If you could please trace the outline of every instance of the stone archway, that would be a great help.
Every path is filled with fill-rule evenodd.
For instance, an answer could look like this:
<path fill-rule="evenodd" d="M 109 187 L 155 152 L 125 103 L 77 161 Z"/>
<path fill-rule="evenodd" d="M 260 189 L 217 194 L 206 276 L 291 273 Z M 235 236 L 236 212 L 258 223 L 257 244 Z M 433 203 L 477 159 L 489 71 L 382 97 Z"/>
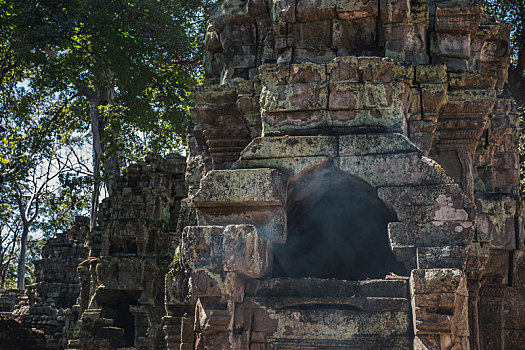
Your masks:
<path fill-rule="evenodd" d="M 396 214 L 380 200 L 375 189 L 358 177 L 346 174 L 329 163 L 328 166 L 314 168 L 298 174 L 289 180 L 287 203 L 287 239 L 285 244 L 275 244 L 274 250 L 273 277 L 290 277 L 295 278 L 308 277 L 331 278 L 350 280 L 362 280 L 368 278 L 383 278 L 390 273 L 405 274 L 405 267 L 396 260 L 389 246 L 387 223 L 397 221 Z"/>

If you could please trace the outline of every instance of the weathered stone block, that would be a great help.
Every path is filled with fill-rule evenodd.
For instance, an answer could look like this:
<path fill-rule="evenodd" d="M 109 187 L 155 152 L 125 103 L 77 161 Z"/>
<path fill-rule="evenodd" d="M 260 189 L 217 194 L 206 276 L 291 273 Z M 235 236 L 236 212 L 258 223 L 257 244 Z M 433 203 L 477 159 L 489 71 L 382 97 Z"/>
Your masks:
<path fill-rule="evenodd" d="M 321 58 L 331 46 L 331 22 L 326 20 L 322 21 L 317 21 L 305 23 L 296 23 L 288 25 L 291 38 L 292 47 L 305 50 L 312 53 L 311 59 L 307 60 L 302 60 L 300 61 L 313 62 L 319 62 Z"/>
<path fill-rule="evenodd" d="M 193 343 L 195 340 L 194 331 L 195 317 L 182 317 L 181 320 L 181 343 Z"/>
<path fill-rule="evenodd" d="M 478 240 L 487 242 L 491 242 L 491 246 L 495 249 L 502 249 L 511 250 L 515 249 L 515 229 L 516 199 L 512 196 L 500 196 L 496 198 L 478 198 L 477 202 L 480 207 L 480 213 L 478 217 L 478 222 L 477 226 L 478 234 Z"/>
<path fill-rule="evenodd" d="M 429 84 L 425 83 L 421 85 L 421 99 L 423 115 L 423 118 L 429 120 L 426 118 L 426 114 L 430 114 L 436 117 L 431 118 L 435 121 L 440 110 L 442 106 L 446 103 L 447 99 L 447 88 L 446 84 L 439 83 L 435 83 Z"/>
<path fill-rule="evenodd" d="M 410 2 L 407 0 L 380 0 L 380 16 L 383 23 L 396 23 L 405 22 L 408 20 L 408 16 L 410 9 Z"/>
<path fill-rule="evenodd" d="M 337 53 L 336 50 L 329 48 L 330 47 L 324 48 L 323 46 L 323 52 L 319 53 L 311 49 L 305 48 L 295 48 L 293 51 L 294 62 L 307 62 L 324 63 L 329 61 L 336 57 Z"/>
<path fill-rule="evenodd" d="M 222 244 L 224 227 L 220 226 L 186 226 L 182 234 L 181 245 L 181 261 L 191 269 L 208 268 L 216 272 L 222 272 Z"/>
<path fill-rule="evenodd" d="M 341 157 L 336 159 L 337 166 L 342 170 L 348 173 L 362 178 L 374 187 L 417 185 L 428 185 L 446 183 L 452 182 L 439 167 L 436 163 L 418 153 L 404 153 L 402 154 L 393 154 L 375 155 L 352 157 Z"/>
<path fill-rule="evenodd" d="M 508 41 L 502 40 L 489 40 L 485 41 L 481 49 L 480 60 L 487 62 L 501 62 L 502 58 L 508 55 Z"/>
<path fill-rule="evenodd" d="M 290 64 L 267 64 L 259 66 L 259 78 L 263 84 L 274 85 L 272 84 L 282 85 L 286 84 L 286 79 L 289 75 L 290 71 Z"/>
<path fill-rule="evenodd" d="M 266 137 L 254 139 L 245 149 L 241 154 L 240 160 L 259 159 L 267 159 L 317 156 L 333 156 L 337 154 L 337 137 L 333 136 L 285 136 L 283 137 Z"/>
<path fill-rule="evenodd" d="M 419 152 L 417 148 L 408 138 L 401 134 L 391 133 L 393 134 L 369 134 L 343 135 L 339 137 L 339 156 L 354 156 L 367 155 L 382 154 Z"/>
<path fill-rule="evenodd" d="M 426 64 L 429 62 L 429 58 L 427 54 L 427 50 L 428 42 L 426 32 L 426 22 L 420 23 L 415 23 L 413 20 L 412 23 L 407 24 L 406 30 L 405 53 L 405 61 L 410 62 L 414 64 Z"/>
<path fill-rule="evenodd" d="M 370 55 L 374 52 L 380 51 L 377 47 L 377 39 L 378 35 L 377 31 L 376 18 L 372 17 L 367 17 L 351 21 L 345 20 L 333 20 L 331 29 L 332 35 L 331 47 L 337 50 L 337 56 L 358 55 Z"/>
<path fill-rule="evenodd" d="M 447 57 L 456 58 L 467 59 L 470 55 L 470 34 L 462 33 L 434 33 L 432 39 L 432 50 L 434 54 Z"/>
<path fill-rule="evenodd" d="M 286 22 L 291 23 L 295 22 L 296 4 L 296 0 L 272 0 L 273 10 L 272 8 L 273 18 L 274 22 Z"/>
<path fill-rule="evenodd" d="M 403 116 L 402 112 L 394 110 L 391 108 L 378 108 L 376 109 L 366 109 L 340 110 L 330 111 L 326 114 L 327 118 L 327 125 L 329 126 L 329 130 L 337 129 L 341 131 L 346 130 L 352 130 L 351 132 L 347 131 L 345 132 L 349 133 L 378 132 L 389 132 L 402 133 L 406 128 L 406 121 Z"/>
<path fill-rule="evenodd" d="M 419 334 L 421 335 L 416 335 L 414 338 L 414 342 L 413 346 L 414 350 L 440 350 L 442 349 L 441 342 L 441 338 L 439 334 Z"/>
<path fill-rule="evenodd" d="M 309 157 L 301 157 L 279 158 L 257 159 L 240 160 L 234 164 L 234 168 L 251 168 L 270 167 L 278 170 L 288 177 L 292 176 L 306 169 L 320 164 L 328 160 L 328 156 L 313 156 Z"/>
<path fill-rule="evenodd" d="M 456 292 L 441 292 L 443 293 L 425 294 L 415 294 L 413 297 L 415 305 L 424 305 L 433 306 L 437 305 L 445 310 L 454 310 L 457 296 Z"/>
<path fill-rule="evenodd" d="M 301 83 L 286 85 L 268 86 L 264 84 L 261 94 L 260 105 L 264 112 L 275 112 L 298 111 L 306 111 L 326 109 L 328 100 L 328 89 L 326 83 L 320 82 L 311 82 L 307 83 Z"/>
<path fill-rule="evenodd" d="M 464 248 L 470 242 L 474 234 L 474 229 L 472 222 L 466 221 L 464 222 L 444 222 L 439 225 L 435 223 L 421 223 L 393 222 L 389 223 L 388 229 L 390 241 L 396 245 L 414 245 L 420 247 L 445 246 L 454 243 Z"/>
<path fill-rule="evenodd" d="M 290 65 L 290 73 L 286 80 L 286 84 L 296 84 L 318 82 L 322 82 L 326 81 L 326 65 L 321 65 L 309 63 L 303 63 L 301 64 L 294 64 Z"/>
<path fill-rule="evenodd" d="M 438 83 L 443 82 L 447 82 L 447 71 L 445 65 L 420 65 L 416 67 L 415 80 L 420 83 L 431 83 L 435 82 Z"/>
<path fill-rule="evenodd" d="M 394 102 L 396 98 L 403 98 L 400 93 L 406 93 L 404 86 L 386 84 L 382 83 L 378 84 L 369 83 L 359 84 L 354 84 L 347 82 L 336 82 L 329 85 L 329 99 L 328 108 L 331 110 L 368 109 L 377 108 L 387 108 L 395 105 Z"/>
<path fill-rule="evenodd" d="M 439 268 L 452 268 L 463 269 L 467 258 L 466 246 L 442 246 L 438 247 L 417 247 L 417 260 L 418 268 L 422 269 Z"/>
<path fill-rule="evenodd" d="M 337 11 L 339 19 L 349 20 L 353 20 L 366 17 L 374 17 L 378 15 L 378 0 L 337 0 Z"/>
<path fill-rule="evenodd" d="M 449 293 L 455 293 L 465 277 L 461 270 L 452 268 L 445 269 L 441 268 L 437 268 L 435 269 L 417 269 L 411 271 L 410 283 L 411 295 L 420 294 Z"/>
<path fill-rule="evenodd" d="M 263 137 L 264 136 L 310 133 L 313 131 L 326 129 L 329 124 L 328 121 L 328 112 L 323 110 L 318 111 L 302 111 L 282 113 L 263 113 L 262 118 Z"/>
<path fill-rule="evenodd" d="M 337 7 L 337 0 L 297 0 L 296 9 L 296 20 L 299 22 L 311 22 L 317 20 L 328 20 L 337 18 L 336 5 Z"/>
<path fill-rule="evenodd" d="M 416 320 L 415 326 L 417 335 L 422 334 L 435 333 L 433 334 L 443 333 L 447 333 L 451 331 L 453 315 L 447 314 L 443 314 L 435 312 L 429 312 L 423 308 L 417 308 L 416 306 L 414 313 Z"/>
<path fill-rule="evenodd" d="M 390 24 L 385 24 L 384 30 L 385 40 L 385 56 L 393 59 L 400 60 L 405 60 L 405 46 L 407 27 L 405 23 L 392 23 Z"/>
<path fill-rule="evenodd" d="M 417 267 L 416 246 L 412 244 L 407 245 L 399 244 L 394 242 L 390 242 L 390 247 L 397 261 L 404 263 L 407 270 L 410 270 Z"/>
<path fill-rule="evenodd" d="M 196 302 L 198 298 L 203 297 L 220 297 L 228 294 L 228 291 L 225 282 L 223 274 L 216 273 L 206 269 L 199 269 L 190 271 L 189 280 L 189 285 L 191 285 L 192 296 L 192 302 Z"/>
<path fill-rule="evenodd" d="M 278 317 L 278 323 L 276 331 L 271 336 L 278 339 L 293 339 L 312 340 L 319 339 L 335 341 L 336 339 L 340 341 L 358 339 L 360 335 L 386 337 L 407 334 L 409 330 L 408 307 L 406 300 L 399 300 L 398 303 L 405 303 L 405 311 L 391 312 L 370 312 L 367 314 L 358 311 L 332 310 L 321 310 L 317 311 L 301 310 L 280 310 L 278 311 L 270 310 L 271 313 Z"/>
<path fill-rule="evenodd" d="M 195 196 L 193 200 L 197 208 L 204 207 L 247 206 L 281 206 L 285 201 L 284 197 L 285 189 L 284 176 L 274 169 L 256 169 L 240 170 L 218 170 L 209 172 L 201 181 L 201 189 Z"/>
<path fill-rule="evenodd" d="M 439 32 L 461 32 L 472 33 L 476 31 L 481 21 L 482 7 L 478 5 L 463 6 L 461 7 L 450 6 L 450 7 L 441 5 L 436 8 L 436 17 L 435 30 Z"/>
<path fill-rule="evenodd" d="M 398 220 L 417 223 L 426 222 L 431 222 L 436 226 L 442 226 L 443 224 L 453 222 L 458 224 L 465 229 L 471 227 L 475 214 L 471 203 L 462 191 L 454 184 L 448 185 L 420 186 L 392 187 L 383 187 L 378 189 L 378 196 L 391 205 L 398 214 Z M 459 234 L 464 231 L 458 227 L 455 232 Z"/>
<path fill-rule="evenodd" d="M 358 57 L 358 70 L 360 78 L 362 81 L 370 83 L 388 83 L 393 81 L 397 74 L 396 70 L 397 64 L 392 60 L 387 58 L 371 57 Z"/>
<path fill-rule="evenodd" d="M 224 238 L 223 242 L 224 250 L 224 267 L 225 271 L 237 272 L 252 278 L 261 278 L 267 274 L 271 265 L 271 255 L 269 243 L 260 235 L 255 227 L 250 225 L 229 225 L 224 231 Z"/>
<path fill-rule="evenodd" d="M 333 60 L 327 64 L 327 70 L 331 82 L 340 81 L 352 81 L 357 82 L 360 76 L 359 73 L 358 57 L 352 56 L 345 56 L 343 57 L 338 57 Z"/>

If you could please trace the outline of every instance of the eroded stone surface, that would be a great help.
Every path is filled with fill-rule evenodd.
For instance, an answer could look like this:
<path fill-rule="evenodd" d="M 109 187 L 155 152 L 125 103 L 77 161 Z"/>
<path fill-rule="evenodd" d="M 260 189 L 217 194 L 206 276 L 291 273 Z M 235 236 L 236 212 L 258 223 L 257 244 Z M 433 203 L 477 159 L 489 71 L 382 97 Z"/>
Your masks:
<path fill-rule="evenodd" d="M 517 124 L 519 116 L 503 88 L 508 75 L 510 26 L 483 14 L 481 5 L 472 1 L 370 0 L 225 0 L 215 7 L 206 35 L 205 84 L 194 93 L 188 164 L 183 184 L 184 165 L 180 158 L 129 167 L 117 196 L 105 202 L 102 214 L 103 227 L 89 235 L 90 257 L 79 266 L 81 289 L 80 304 L 73 311 L 81 316 L 77 326 L 66 327 L 71 348 L 260 349 L 478 349 L 524 348 L 523 285 L 524 207 L 518 197 L 519 167 Z M 337 276 L 362 276 L 362 281 L 347 281 Z"/>
<path fill-rule="evenodd" d="M 214 348 L 246 349 L 309 348 L 349 348 L 482 349 L 502 348 L 504 332 L 515 345 L 520 330 L 504 327 L 502 307 L 511 266 L 523 231 L 516 190 L 518 180 L 517 135 L 510 130 L 518 119 L 512 117 L 512 100 L 501 97 L 509 62 L 509 26 L 485 16 L 480 5 L 470 1 L 436 2 L 394 0 L 366 1 L 313 0 L 231 1 L 217 7 L 207 34 L 206 87 L 199 94 L 194 116 L 196 147 L 190 158 L 205 160 L 200 183 L 190 195 L 197 208 L 197 226 L 186 233 L 185 238 L 211 230 L 201 248 L 178 247 L 188 263 L 167 279 L 177 299 L 166 306 L 173 328 L 166 328 L 176 341 L 169 348 L 199 349 Z M 350 256 L 355 253 L 347 246 L 349 237 L 372 236 L 370 217 L 362 211 L 345 225 L 349 233 L 339 235 L 338 220 L 341 215 L 352 217 L 352 206 L 366 203 L 389 218 L 382 237 L 388 237 L 386 250 L 405 266 L 405 278 L 390 273 L 383 282 L 409 280 L 410 294 L 382 295 L 382 301 L 366 299 L 357 287 L 308 278 L 289 278 L 278 255 L 285 244 L 298 245 L 297 252 L 330 249 L 327 240 Z M 181 311 L 186 307 L 195 311 L 195 327 L 188 326 L 189 318 Z M 254 227 L 235 231 L 238 238 L 232 241 L 225 227 Z M 489 308 L 496 307 L 498 320 L 488 322 Z M 309 227 L 301 226 L 296 213 L 308 216 Z M 381 294 L 380 284 L 372 284 L 375 298 Z M 321 235 L 323 223 L 335 233 Z M 279 171 L 278 179 L 272 179 L 267 169 Z M 407 324 L 414 326 L 414 339 L 406 329 Z M 371 326 L 376 315 L 385 322 Z M 505 311 L 516 325 L 516 313 Z M 229 135 L 225 125 L 236 120 Z M 273 264 L 267 264 L 266 254 L 273 255 Z M 201 256 L 205 265 L 192 266 Z M 386 314 L 374 314 L 380 304 Z M 362 248 L 373 254 L 374 244 Z M 314 242 L 316 231 L 324 242 Z M 260 273 L 263 260 L 268 275 Z M 518 289 L 512 289 L 511 298 L 515 300 Z M 354 190 L 350 196 L 344 186 Z"/>

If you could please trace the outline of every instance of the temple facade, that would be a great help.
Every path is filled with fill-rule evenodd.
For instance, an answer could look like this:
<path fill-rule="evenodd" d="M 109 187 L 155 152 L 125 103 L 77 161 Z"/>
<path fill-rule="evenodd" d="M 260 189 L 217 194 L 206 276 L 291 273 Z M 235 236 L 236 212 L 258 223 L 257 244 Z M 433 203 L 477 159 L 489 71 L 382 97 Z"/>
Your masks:
<path fill-rule="evenodd" d="M 509 25 L 483 14 L 481 4 L 472 1 L 366 0 L 226 0 L 216 9 L 206 35 L 205 85 L 194 94 L 196 102 L 192 115 L 193 128 L 187 174 L 190 195 L 184 202 L 185 210 L 197 216 L 182 231 L 174 267 L 166 277 L 166 328 L 168 349 L 525 349 L 525 285 L 522 206 L 519 196 L 518 116 L 505 86 L 509 61 Z"/>
<path fill-rule="evenodd" d="M 510 25 L 485 14 L 476 0 L 225 0 L 213 9 L 212 21 L 206 33 L 205 82 L 194 94 L 188 157 L 149 155 L 145 162 L 130 166 L 119 181 L 114 195 L 104 200 L 98 219 L 100 225 L 90 233 L 83 225 L 49 242 L 37 267 L 37 281 L 24 297 L 12 292 L 0 292 L 0 316 L 16 315 L 22 325 L 1 319 L 0 343 L 50 349 L 289 350 L 339 349 L 490 350 L 525 349 L 525 255 L 524 206 L 520 196 L 519 127 L 521 115 L 506 85 L 510 59 Z"/>

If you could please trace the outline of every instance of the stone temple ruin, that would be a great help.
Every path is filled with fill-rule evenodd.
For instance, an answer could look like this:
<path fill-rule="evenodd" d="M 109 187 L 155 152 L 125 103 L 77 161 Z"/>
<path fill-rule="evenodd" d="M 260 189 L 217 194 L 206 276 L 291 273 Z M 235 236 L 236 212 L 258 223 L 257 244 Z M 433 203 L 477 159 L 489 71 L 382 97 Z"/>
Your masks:
<path fill-rule="evenodd" d="M 518 195 L 519 165 L 514 104 L 504 90 L 509 64 L 509 25 L 485 16 L 480 5 L 470 1 L 369 0 L 255 0 L 223 2 L 206 34 L 206 85 L 195 94 L 194 129 L 187 175 L 190 191 L 185 206 L 195 208 L 197 224 L 184 227 L 178 251 L 177 265 L 166 278 L 166 328 L 169 349 L 525 349 L 525 289 L 522 211 Z"/>
<path fill-rule="evenodd" d="M 63 333 L 68 349 L 233 349 L 272 350 L 297 349 L 525 349 L 525 270 L 523 204 L 519 196 L 518 114 L 505 86 L 509 64 L 509 25 L 483 14 L 481 5 L 473 1 L 367 0 L 224 0 L 214 11 L 213 20 L 206 33 L 205 84 L 195 94 L 189 159 L 149 157 L 148 162 L 130 167 L 121 181 L 117 195 L 106 200 L 100 215 L 101 227 L 88 235 L 89 254 L 79 267 L 80 283 L 78 304 L 72 308 Z"/>

